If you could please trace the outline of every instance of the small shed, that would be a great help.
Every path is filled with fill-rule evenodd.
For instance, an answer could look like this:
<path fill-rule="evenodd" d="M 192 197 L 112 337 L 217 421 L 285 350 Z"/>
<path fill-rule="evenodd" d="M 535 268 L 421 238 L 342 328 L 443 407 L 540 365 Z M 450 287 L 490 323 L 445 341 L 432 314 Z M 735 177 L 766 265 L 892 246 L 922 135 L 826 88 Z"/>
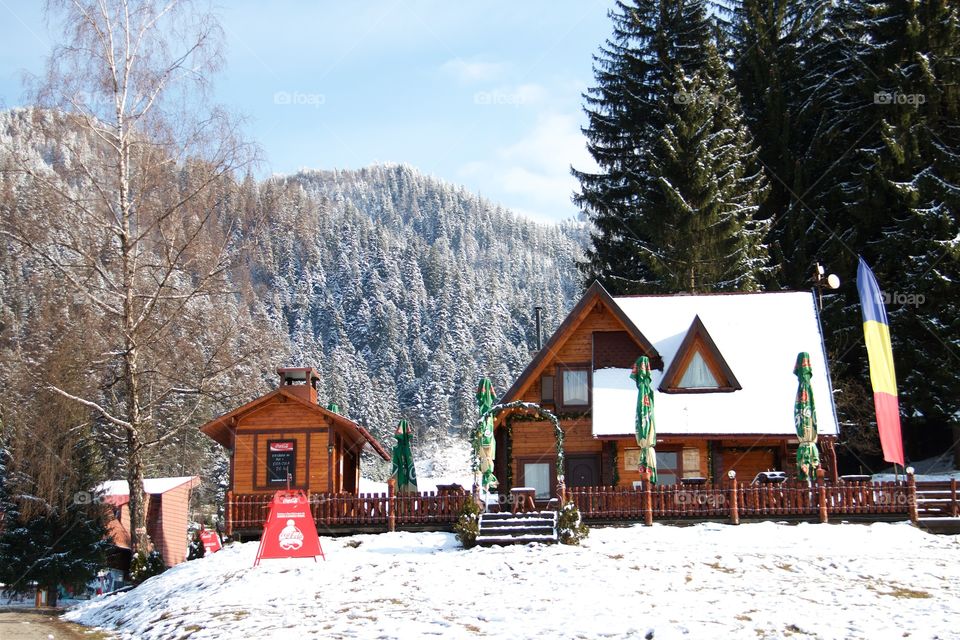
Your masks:
<path fill-rule="evenodd" d="M 319 404 L 316 387 L 319 377 L 315 368 L 279 368 L 279 388 L 204 424 L 200 430 L 230 451 L 230 475 L 229 490 L 232 496 L 270 493 L 287 486 L 315 493 L 357 493 L 360 475 L 360 455 L 364 446 L 369 444 L 375 452 L 385 460 L 391 459 L 388 451 L 363 427 L 344 416 Z"/>
<path fill-rule="evenodd" d="M 145 498 L 147 533 L 156 550 L 160 552 L 167 568 L 186 561 L 189 514 L 190 491 L 200 484 L 199 476 L 183 476 L 181 477 L 145 478 L 143 482 Z M 116 480 L 102 483 L 97 491 L 102 491 L 102 499 L 113 508 L 113 518 L 107 523 L 107 530 L 115 546 L 122 551 L 123 562 L 117 568 L 125 571 L 129 563 L 130 538 L 129 486 L 127 480 Z"/>

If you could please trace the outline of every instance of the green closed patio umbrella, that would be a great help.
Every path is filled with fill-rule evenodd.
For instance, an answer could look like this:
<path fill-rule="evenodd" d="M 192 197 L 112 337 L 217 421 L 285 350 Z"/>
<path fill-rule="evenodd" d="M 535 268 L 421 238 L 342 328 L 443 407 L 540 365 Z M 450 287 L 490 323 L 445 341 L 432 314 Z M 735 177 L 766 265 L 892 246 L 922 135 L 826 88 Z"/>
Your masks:
<path fill-rule="evenodd" d="M 411 432 L 406 419 L 401 419 L 395 432 L 396 443 L 392 452 L 392 475 L 396 482 L 396 492 L 401 493 L 418 493 L 416 472 L 411 449 Z"/>
<path fill-rule="evenodd" d="M 803 480 L 808 480 L 814 476 L 817 468 L 821 464 L 816 444 L 817 440 L 817 422 L 811 382 L 812 372 L 809 353 L 801 351 L 798 355 L 794 371 L 799 383 L 794 408 L 795 426 L 799 441 L 797 453 L 797 459 L 798 479 Z"/>
<path fill-rule="evenodd" d="M 636 383 L 638 391 L 635 420 L 636 438 L 638 444 L 641 449 L 639 466 L 641 472 L 648 469 L 651 474 L 651 482 L 657 484 L 656 454 L 655 450 L 656 440 L 656 430 L 654 416 L 654 402 L 651 382 L 652 378 L 649 359 L 647 356 L 640 356 L 635 363 L 630 376 Z"/>
<path fill-rule="evenodd" d="M 498 487 L 498 481 L 493 472 L 496 447 L 494 432 L 494 421 L 492 415 L 486 415 L 480 428 L 479 443 L 480 470 L 482 474 L 482 486 L 488 490 Z M 480 416 L 494 407 L 495 397 L 492 383 L 489 378 L 485 377 L 479 381 L 476 396 Z"/>

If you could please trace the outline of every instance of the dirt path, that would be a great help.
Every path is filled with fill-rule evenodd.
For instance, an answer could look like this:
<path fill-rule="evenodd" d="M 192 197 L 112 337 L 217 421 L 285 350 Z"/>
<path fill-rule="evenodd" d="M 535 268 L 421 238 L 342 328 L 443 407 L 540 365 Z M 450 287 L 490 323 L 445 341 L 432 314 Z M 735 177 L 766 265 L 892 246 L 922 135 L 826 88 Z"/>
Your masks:
<path fill-rule="evenodd" d="M 58 613 L 39 612 L 30 610 L 18 611 L 0 611 L 0 639 L 5 640 L 109 640 L 113 636 L 78 625 L 63 622 L 58 619 Z"/>

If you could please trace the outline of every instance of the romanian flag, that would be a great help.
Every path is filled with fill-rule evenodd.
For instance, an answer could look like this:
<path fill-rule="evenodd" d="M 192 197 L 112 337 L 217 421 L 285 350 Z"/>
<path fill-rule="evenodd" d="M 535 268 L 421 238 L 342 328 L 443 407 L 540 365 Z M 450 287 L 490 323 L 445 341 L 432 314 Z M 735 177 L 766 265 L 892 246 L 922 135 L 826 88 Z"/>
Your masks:
<path fill-rule="evenodd" d="M 872 271 L 861 257 L 858 265 L 857 283 L 862 309 L 864 331 L 879 434 L 884 457 L 886 461 L 904 465 L 904 461 L 897 390 L 889 327 L 882 294 Z"/>

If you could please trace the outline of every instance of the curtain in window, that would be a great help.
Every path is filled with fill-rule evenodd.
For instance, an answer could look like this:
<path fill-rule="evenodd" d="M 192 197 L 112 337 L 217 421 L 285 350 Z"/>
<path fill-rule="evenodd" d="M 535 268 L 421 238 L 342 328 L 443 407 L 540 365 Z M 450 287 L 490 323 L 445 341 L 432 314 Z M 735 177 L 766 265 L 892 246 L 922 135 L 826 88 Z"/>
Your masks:
<path fill-rule="evenodd" d="M 588 377 L 586 371 L 563 371 L 563 404 L 568 405 L 584 405 L 588 404 Z"/>
<path fill-rule="evenodd" d="M 712 388 L 720 386 L 710 370 L 700 352 L 696 350 L 685 372 L 677 386 L 681 388 Z"/>
<path fill-rule="evenodd" d="M 550 463 L 526 463 L 524 466 L 524 482 L 527 487 L 536 488 L 536 499 L 548 499 L 551 497 L 550 478 Z"/>

